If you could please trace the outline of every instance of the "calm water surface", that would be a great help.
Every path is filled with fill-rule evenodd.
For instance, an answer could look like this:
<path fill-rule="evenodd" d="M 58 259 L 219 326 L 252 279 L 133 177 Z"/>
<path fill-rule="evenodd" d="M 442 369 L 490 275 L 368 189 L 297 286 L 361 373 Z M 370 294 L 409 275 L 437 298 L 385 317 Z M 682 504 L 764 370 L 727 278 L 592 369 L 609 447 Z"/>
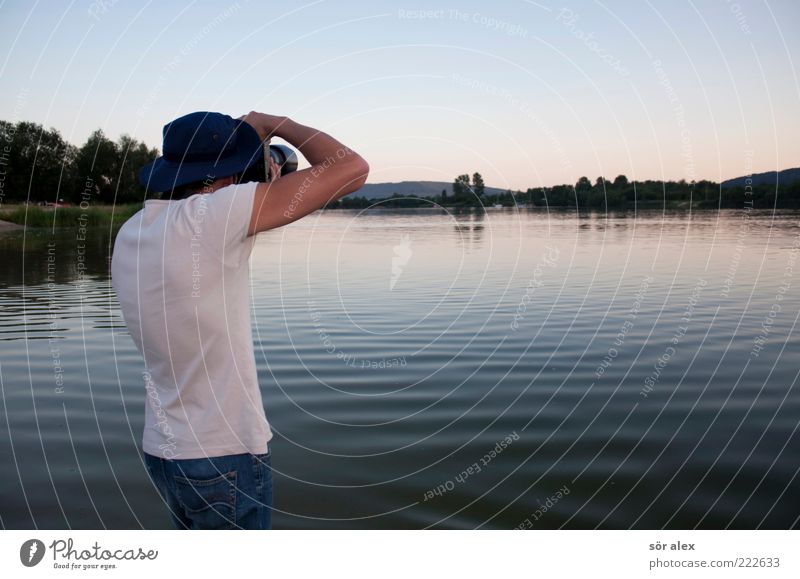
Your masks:
<path fill-rule="evenodd" d="M 331 211 L 259 236 L 251 261 L 254 344 L 265 408 L 274 432 L 275 528 L 793 528 L 800 518 L 800 407 L 798 315 L 800 304 L 800 224 L 797 213 L 743 212 L 600 214 L 493 211 L 483 214 L 377 210 Z M 145 399 L 142 362 L 122 321 L 109 278 L 110 232 L 94 231 L 84 243 L 76 230 L 0 234 L 0 380 L 3 407 L 0 416 L 0 522 L 4 528 L 171 528 L 168 513 L 148 479 L 139 451 Z"/>

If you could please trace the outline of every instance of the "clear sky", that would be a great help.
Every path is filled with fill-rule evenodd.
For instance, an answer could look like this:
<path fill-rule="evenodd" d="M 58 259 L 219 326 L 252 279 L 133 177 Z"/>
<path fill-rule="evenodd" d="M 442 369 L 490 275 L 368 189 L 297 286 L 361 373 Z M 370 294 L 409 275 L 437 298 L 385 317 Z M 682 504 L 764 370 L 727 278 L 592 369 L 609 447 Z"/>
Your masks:
<path fill-rule="evenodd" d="M 456 174 L 480 172 L 489 186 L 517 189 L 575 181 L 582 175 L 612 178 L 621 172 L 633 179 L 723 179 L 750 173 L 800 166 L 800 1 L 629 1 L 363 2 L 322 1 L 300 2 L 135 2 L 123 0 L 29 1 L 0 2 L 0 119 L 29 120 L 57 128 L 68 141 L 80 145 L 92 130 L 100 127 L 114 140 L 124 132 L 160 148 L 162 126 L 171 119 L 195 110 L 215 110 L 238 116 L 252 109 L 285 116 L 325 131 L 361 153 L 371 164 L 370 182 L 413 180 L 452 181 Z"/>

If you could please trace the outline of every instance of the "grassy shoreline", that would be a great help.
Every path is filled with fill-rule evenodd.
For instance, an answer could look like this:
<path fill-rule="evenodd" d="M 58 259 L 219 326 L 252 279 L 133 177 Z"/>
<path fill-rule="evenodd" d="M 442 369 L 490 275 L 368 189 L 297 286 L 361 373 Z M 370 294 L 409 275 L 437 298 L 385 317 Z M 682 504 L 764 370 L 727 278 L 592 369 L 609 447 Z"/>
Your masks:
<path fill-rule="evenodd" d="M 0 230 L 11 230 L 23 228 L 111 227 L 120 225 L 142 208 L 142 203 L 118 205 L 97 205 L 84 208 L 74 206 L 66 207 L 45 207 L 19 204 L 0 206 L 0 226 L 4 222 L 6 226 Z M 608 213 L 627 213 L 637 210 L 692 211 L 703 212 L 736 208 L 724 207 L 690 206 L 686 203 L 669 203 L 665 204 L 641 204 L 637 206 L 608 207 Z M 555 206 L 551 207 L 524 207 L 523 210 L 546 210 L 560 212 L 575 212 L 577 208 L 573 206 Z M 480 209 L 472 206 L 448 206 L 447 209 L 458 211 L 472 211 Z M 580 213 L 605 213 L 606 209 L 590 208 L 581 208 Z M 417 207 L 380 207 L 381 210 L 402 209 L 420 209 Z M 346 210 L 359 208 L 337 206 L 326 209 Z M 779 208 L 778 211 L 797 211 L 797 208 Z"/>
<path fill-rule="evenodd" d="M 142 204 L 114 205 L 91 206 L 86 208 L 76 207 L 49 207 L 18 205 L 10 205 L 0 208 L 0 220 L 26 227 L 92 227 L 117 225 L 121 224 L 142 208 Z"/>

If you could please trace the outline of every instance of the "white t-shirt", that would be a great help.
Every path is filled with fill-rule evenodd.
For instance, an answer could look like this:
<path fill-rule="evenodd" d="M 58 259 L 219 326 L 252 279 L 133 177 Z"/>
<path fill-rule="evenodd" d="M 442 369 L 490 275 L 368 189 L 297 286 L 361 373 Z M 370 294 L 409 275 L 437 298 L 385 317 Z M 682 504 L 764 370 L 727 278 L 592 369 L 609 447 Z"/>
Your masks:
<path fill-rule="evenodd" d="M 257 183 L 233 184 L 208 194 L 196 194 L 181 200 L 150 200 L 118 230 L 112 258 L 112 280 L 126 325 L 145 362 L 144 383 L 147 392 L 143 443 L 143 452 L 168 459 L 188 459 L 246 453 L 261 454 L 268 452 L 267 443 L 272 437 L 258 386 L 250 319 L 250 286 L 249 257 L 256 237 L 247 235 Z"/>

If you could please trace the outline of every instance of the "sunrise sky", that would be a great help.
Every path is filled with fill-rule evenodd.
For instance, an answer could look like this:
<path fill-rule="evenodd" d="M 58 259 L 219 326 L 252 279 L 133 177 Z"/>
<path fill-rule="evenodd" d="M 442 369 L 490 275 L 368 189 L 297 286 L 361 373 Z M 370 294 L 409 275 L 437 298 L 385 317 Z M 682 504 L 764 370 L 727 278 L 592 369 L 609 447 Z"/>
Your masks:
<path fill-rule="evenodd" d="M 371 167 L 369 182 L 412 180 L 452 181 L 456 174 L 479 171 L 489 186 L 515 189 L 574 182 L 582 175 L 613 177 L 622 172 L 632 179 L 724 179 L 744 174 L 800 166 L 800 84 L 798 77 L 800 3 L 791 1 L 549 2 L 269 2 L 132 2 L 96 0 L 69 2 L 6 1 L 0 4 L 0 118 L 7 121 L 30 120 L 58 129 L 67 140 L 78 145 L 98 126 L 114 140 L 124 132 L 160 148 L 162 126 L 173 118 L 197 110 L 215 110 L 238 116 L 252 109 L 282 115 L 326 131 L 366 157 Z"/>

